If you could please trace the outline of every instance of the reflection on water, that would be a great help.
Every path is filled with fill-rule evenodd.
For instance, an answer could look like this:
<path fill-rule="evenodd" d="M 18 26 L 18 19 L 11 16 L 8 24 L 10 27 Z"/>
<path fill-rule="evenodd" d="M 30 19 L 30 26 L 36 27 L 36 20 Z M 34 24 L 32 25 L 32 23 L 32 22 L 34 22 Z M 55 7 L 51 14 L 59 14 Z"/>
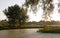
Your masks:
<path fill-rule="evenodd" d="M 39 29 L 17 29 L 13 30 L 4 30 L 0 31 L 0 38 L 60 38 L 60 34 L 56 33 L 41 33 L 35 32 Z"/>

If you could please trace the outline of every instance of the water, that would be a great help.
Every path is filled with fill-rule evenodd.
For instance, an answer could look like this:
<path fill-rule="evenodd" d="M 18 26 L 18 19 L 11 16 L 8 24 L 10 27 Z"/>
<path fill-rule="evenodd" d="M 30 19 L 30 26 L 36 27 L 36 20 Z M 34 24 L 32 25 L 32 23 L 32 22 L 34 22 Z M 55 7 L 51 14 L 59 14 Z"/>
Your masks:
<path fill-rule="evenodd" d="M 43 33 L 39 32 L 41 33 L 35 32 L 39 29 L 17 29 L 13 30 L 1 30 L 0 33 L 0 38 L 60 38 L 60 34 L 58 33 Z"/>

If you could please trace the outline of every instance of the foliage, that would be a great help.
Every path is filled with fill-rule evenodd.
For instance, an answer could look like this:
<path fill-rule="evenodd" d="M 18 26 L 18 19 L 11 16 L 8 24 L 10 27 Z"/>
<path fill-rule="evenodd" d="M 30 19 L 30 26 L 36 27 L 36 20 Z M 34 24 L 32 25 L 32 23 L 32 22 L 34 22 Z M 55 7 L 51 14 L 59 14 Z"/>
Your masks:
<path fill-rule="evenodd" d="M 58 13 L 60 13 L 60 3 L 58 3 Z"/>
<path fill-rule="evenodd" d="M 42 4 L 42 6 L 41 6 L 43 10 L 43 17 L 45 20 L 49 18 L 50 17 L 51 19 L 51 16 L 49 15 L 51 15 L 54 8 L 53 3 L 52 4 L 53 0 L 25 0 L 27 1 L 23 4 L 26 5 L 27 9 L 29 6 L 29 4 L 31 8 L 34 13 L 35 13 L 38 8 L 37 7 L 38 4 Z"/>
<path fill-rule="evenodd" d="M 39 2 L 39 0 L 26 0 L 26 2 L 22 5 L 25 6 L 28 8 L 31 7 L 31 9 L 35 14 L 37 10 L 37 6 Z"/>
<path fill-rule="evenodd" d="M 43 14 L 44 17 L 42 18 L 48 19 L 48 17 L 52 18 L 50 16 L 52 12 L 54 7 L 52 2 L 54 1 L 52 0 L 42 0 L 43 8 L 42 6 L 43 10 L 44 13 Z"/>
<path fill-rule="evenodd" d="M 16 3 L 16 5 L 8 7 L 8 9 L 6 9 L 3 11 L 5 15 L 6 15 L 8 19 L 9 27 L 13 27 L 12 28 L 14 27 L 15 29 L 14 25 L 15 27 L 15 23 L 19 23 L 20 25 L 25 23 L 26 22 L 28 17 L 27 14 L 27 10 L 23 8 L 19 7 Z"/>

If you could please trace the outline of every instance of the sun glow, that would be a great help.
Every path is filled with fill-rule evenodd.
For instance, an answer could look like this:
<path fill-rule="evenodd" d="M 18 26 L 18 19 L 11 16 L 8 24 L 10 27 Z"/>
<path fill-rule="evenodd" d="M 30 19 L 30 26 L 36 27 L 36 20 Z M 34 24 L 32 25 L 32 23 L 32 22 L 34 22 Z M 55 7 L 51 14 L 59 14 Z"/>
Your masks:
<path fill-rule="evenodd" d="M 56 13 L 52 14 L 54 15 L 50 15 L 52 16 L 52 20 L 59 21 L 60 21 L 60 14 Z"/>
<path fill-rule="evenodd" d="M 42 18 L 43 11 L 42 10 L 40 6 L 36 13 L 33 13 L 32 11 L 28 11 L 29 19 L 29 21 L 32 21 L 30 22 L 34 21 L 39 22 Z M 28 9 L 30 10 L 30 8 Z"/>
<path fill-rule="evenodd" d="M 33 21 L 40 22 L 38 21 L 42 20 L 42 16 L 43 12 L 41 8 L 40 7 L 35 15 L 33 12 L 28 12 L 29 17 L 29 21 Z M 51 18 L 52 16 L 51 20 L 60 21 L 60 14 L 58 12 L 58 1 L 56 0 L 52 0 L 55 2 L 53 2 L 55 7 L 54 8 L 53 14 L 51 14 Z"/>
<path fill-rule="evenodd" d="M 54 5 L 55 7 L 52 15 L 50 16 L 52 16 L 52 20 L 59 21 L 60 21 L 60 14 L 58 12 L 58 5 L 59 1 L 55 0 L 54 1 Z"/>

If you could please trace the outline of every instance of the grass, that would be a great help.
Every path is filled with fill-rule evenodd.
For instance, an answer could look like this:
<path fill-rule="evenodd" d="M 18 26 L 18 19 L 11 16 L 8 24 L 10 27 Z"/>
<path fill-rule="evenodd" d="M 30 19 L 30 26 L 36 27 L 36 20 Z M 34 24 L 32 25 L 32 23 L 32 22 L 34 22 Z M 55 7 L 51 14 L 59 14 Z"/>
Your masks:
<path fill-rule="evenodd" d="M 38 31 L 38 32 L 42 32 L 51 33 L 60 33 L 60 26 L 45 26 L 44 28 Z"/>
<path fill-rule="evenodd" d="M 8 29 L 26 29 L 26 28 L 36 28 L 36 27 L 39 28 L 39 27 L 37 27 L 37 25 L 27 25 L 27 24 L 22 24 L 22 25 L 20 25 L 17 23 L 15 25 L 14 28 L 13 27 L 12 25 L 11 27 L 7 26 L 10 25 L 8 23 L 2 23 L 0 22 L 0 30 L 8 30 Z M 46 32 L 46 33 L 60 33 L 60 26 L 45 26 L 37 32 Z M 12 28 L 11 27 L 12 27 Z"/>

